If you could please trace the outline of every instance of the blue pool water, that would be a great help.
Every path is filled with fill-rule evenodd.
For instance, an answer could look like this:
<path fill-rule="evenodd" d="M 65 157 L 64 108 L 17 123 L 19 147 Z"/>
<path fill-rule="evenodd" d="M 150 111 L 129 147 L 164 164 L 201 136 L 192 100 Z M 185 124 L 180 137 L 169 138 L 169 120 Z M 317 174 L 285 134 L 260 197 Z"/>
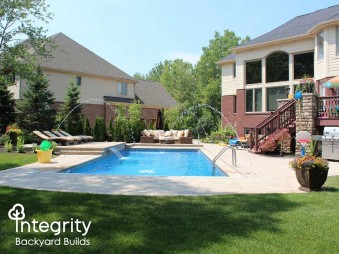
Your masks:
<path fill-rule="evenodd" d="M 212 162 L 201 152 L 197 150 L 164 150 L 138 149 L 136 150 L 124 150 L 120 152 L 124 157 L 120 159 L 114 154 L 106 156 L 97 160 L 62 171 L 62 173 L 72 173 L 95 174 L 126 175 L 151 176 L 212 176 Z M 215 176 L 227 176 L 220 169 L 216 168 Z"/>

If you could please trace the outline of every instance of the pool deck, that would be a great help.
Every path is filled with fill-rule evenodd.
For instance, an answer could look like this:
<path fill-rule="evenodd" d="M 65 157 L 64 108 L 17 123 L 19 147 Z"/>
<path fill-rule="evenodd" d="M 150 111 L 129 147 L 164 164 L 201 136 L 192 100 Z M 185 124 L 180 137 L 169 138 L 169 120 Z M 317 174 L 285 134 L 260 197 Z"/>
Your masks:
<path fill-rule="evenodd" d="M 246 150 L 240 149 L 237 152 L 237 167 L 233 167 L 231 162 L 231 150 L 226 151 L 220 158 L 216 164 L 227 173 L 230 177 L 153 177 L 131 176 L 96 175 L 74 174 L 57 174 L 56 172 L 100 157 L 100 155 L 62 155 L 53 159 L 51 164 L 42 164 L 36 163 L 2 171 L 0 171 L 0 185 L 4 186 L 53 191 L 76 192 L 116 195 L 141 195 L 162 196 L 185 195 L 205 195 L 228 194 L 273 193 L 302 193 L 298 189 L 299 185 L 297 181 L 293 170 L 288 167 L 288 162 L 293 158 L 288 156 L 282 157 L 276 157 L 253 154 Z M 201 150 L 212 160 L 223 147 L 215 144 L 205 144 Z M 117 145 L 121 145 L 121 143 L 106 142 L 78 145 L 83 147 L 87 146 L 100 147 L 103 149 Z M 329 175 L 339 175 L 339 162 L 330 162 L 330 166 Z"/>

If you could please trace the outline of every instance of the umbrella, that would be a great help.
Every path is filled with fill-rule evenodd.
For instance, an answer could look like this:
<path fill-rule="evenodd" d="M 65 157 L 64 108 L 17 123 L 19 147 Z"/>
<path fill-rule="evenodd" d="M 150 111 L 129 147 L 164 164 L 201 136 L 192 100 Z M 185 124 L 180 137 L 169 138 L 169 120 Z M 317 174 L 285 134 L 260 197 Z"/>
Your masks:
<path fill-rule="evenodd" d="M 332 88 L 339 87 L 339 76 L 335 76 L 337 77 L 332 78 L 323 84 L 328 88 Z"/>
<path fill-rule="evenodd" d="M 156 129 L 159 130 L 163 130 L 163 119 L 162 114 L 160 110 L 158 110 L 156 122 Z"/>

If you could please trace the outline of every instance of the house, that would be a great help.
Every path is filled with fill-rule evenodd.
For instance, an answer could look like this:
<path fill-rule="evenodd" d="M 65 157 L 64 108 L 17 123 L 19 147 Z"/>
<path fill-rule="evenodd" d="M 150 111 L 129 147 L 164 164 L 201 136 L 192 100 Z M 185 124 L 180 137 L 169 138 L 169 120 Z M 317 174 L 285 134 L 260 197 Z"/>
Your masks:
<path fill-rule="evenodd" d="M 262 126 L 266 121 L 270 121 L 278 108 L 278 100 L 293 96 L 301 80 L 306 77 L 313 78 L 316 84 L 316 92 L 320 95 L 318 103 L 324 110 L 318 113 L 316 126 L 320 133 L 324 125 L 339 126 L 339 113 L 333 116 L 329 112 L 331 105 L 339 105 L 339 88 L 328 88 L 323 84 L 331 78 L 339 75 L 339 4 L 331 7 L 296 17 L 273 30 L 232 49 L 232 53 L 218 62 L 222 68 L 222 113 L 232 124 L 236 125 L 237 131 L 240 136 L 250 133 L 257 126 Z M 223 125 L 227 124 L 223 119 Z"/>
<path fill-rule="evenodd" d="M 158 110 L 162 108 L 169 108 L 175 106 L 176 102 L 173 98 L 160 83 L 135 79 L 91 51 L 65 35 L 61 33 L 52 36 L 51 39 L 57 47 L 51 51 L 52 58 L 39 60 L 38 64 L 47 76 L 50 82 L 50 88 L 56 99 L 55 107 L 58 108 L 64 101 L 65 94 L 71 80 L 74 80 L 79 87 L 81 92 L 82 112 L 84 116 L 89 118 L 92 125 L 97 116 L 104 117 L 107 123 L 114 115 L 114 106 L 118 104 L 128 105 L 135 99 L 140 100 L 142 107 L 142 118 L 147 123 L 156 120 Z M 16 85 L 9 87 L 14 95 L 15 99 L 22 99 L 22 93 L 27 85 L 25 80 L 19 80 Z"/>

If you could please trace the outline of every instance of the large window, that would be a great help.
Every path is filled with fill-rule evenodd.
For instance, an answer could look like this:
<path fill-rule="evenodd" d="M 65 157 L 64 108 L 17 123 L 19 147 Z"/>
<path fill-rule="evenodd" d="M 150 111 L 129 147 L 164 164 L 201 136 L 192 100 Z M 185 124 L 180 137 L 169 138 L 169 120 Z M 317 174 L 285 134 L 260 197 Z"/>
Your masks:
<path fill-rule="evenodd" d="M 317 58 L 318 60 L 322 60 L 324 57 L 324 33 L 322 30 L 317 36 L 317 43 L 318 53 Z"/>
<path fill-rule="evenodd" d="M 246 92 L 246 112 L 261 112 L 262 110 L 262 88 L 257 88 L 255 89 L 247 89 Z"/>
<path fill-rule="evenodd" d="M 301 79 L 305 77 L 305 76 L 310 77 L 314 77 L 314 52 L 310 52 L 308 53 L 298 54 L 294 55 L 294 79 Z"/>
<path fill-rule="evenodd" d="M 339 55 L 339 26 L 337 26 L 336 29 L 336 55 Z"/>
<path fill-rule="evenodd" d="M 118 94 L 121 95 L 125 95 L 126 97 L 127 93 L 127 83 L 123 82 L 124 83 L 118 83 Z"/>
<path fill-rule="evenodd" d="M 262 67 L 261 60 L 256 61 L 246 62 L 246 84 L 262 83 Z"/>
<path fill-rule="evenodd" d="M 77 86 L 81 86 L 81 84 L 82 78 L 79 76 L 76 77 L 76 82 Z"/>
<path fill-rule="evenodd" d="M 267 88 L 267 111 L 274 111 L 278 109 L 278 105 L 277 100 L 280 99 L 284 99 L 288 96 L 286 96 L 286 91 L 287 87 L 284 86 L 282 87 Z"/>
<path fill-rule="evenodd" d="M 275 52 L 271 54 L 266 58 L 266 82 L 270 82 L 287 81 L 289 80 L 289 57 L 287 53 L 283 52 Z"/>

